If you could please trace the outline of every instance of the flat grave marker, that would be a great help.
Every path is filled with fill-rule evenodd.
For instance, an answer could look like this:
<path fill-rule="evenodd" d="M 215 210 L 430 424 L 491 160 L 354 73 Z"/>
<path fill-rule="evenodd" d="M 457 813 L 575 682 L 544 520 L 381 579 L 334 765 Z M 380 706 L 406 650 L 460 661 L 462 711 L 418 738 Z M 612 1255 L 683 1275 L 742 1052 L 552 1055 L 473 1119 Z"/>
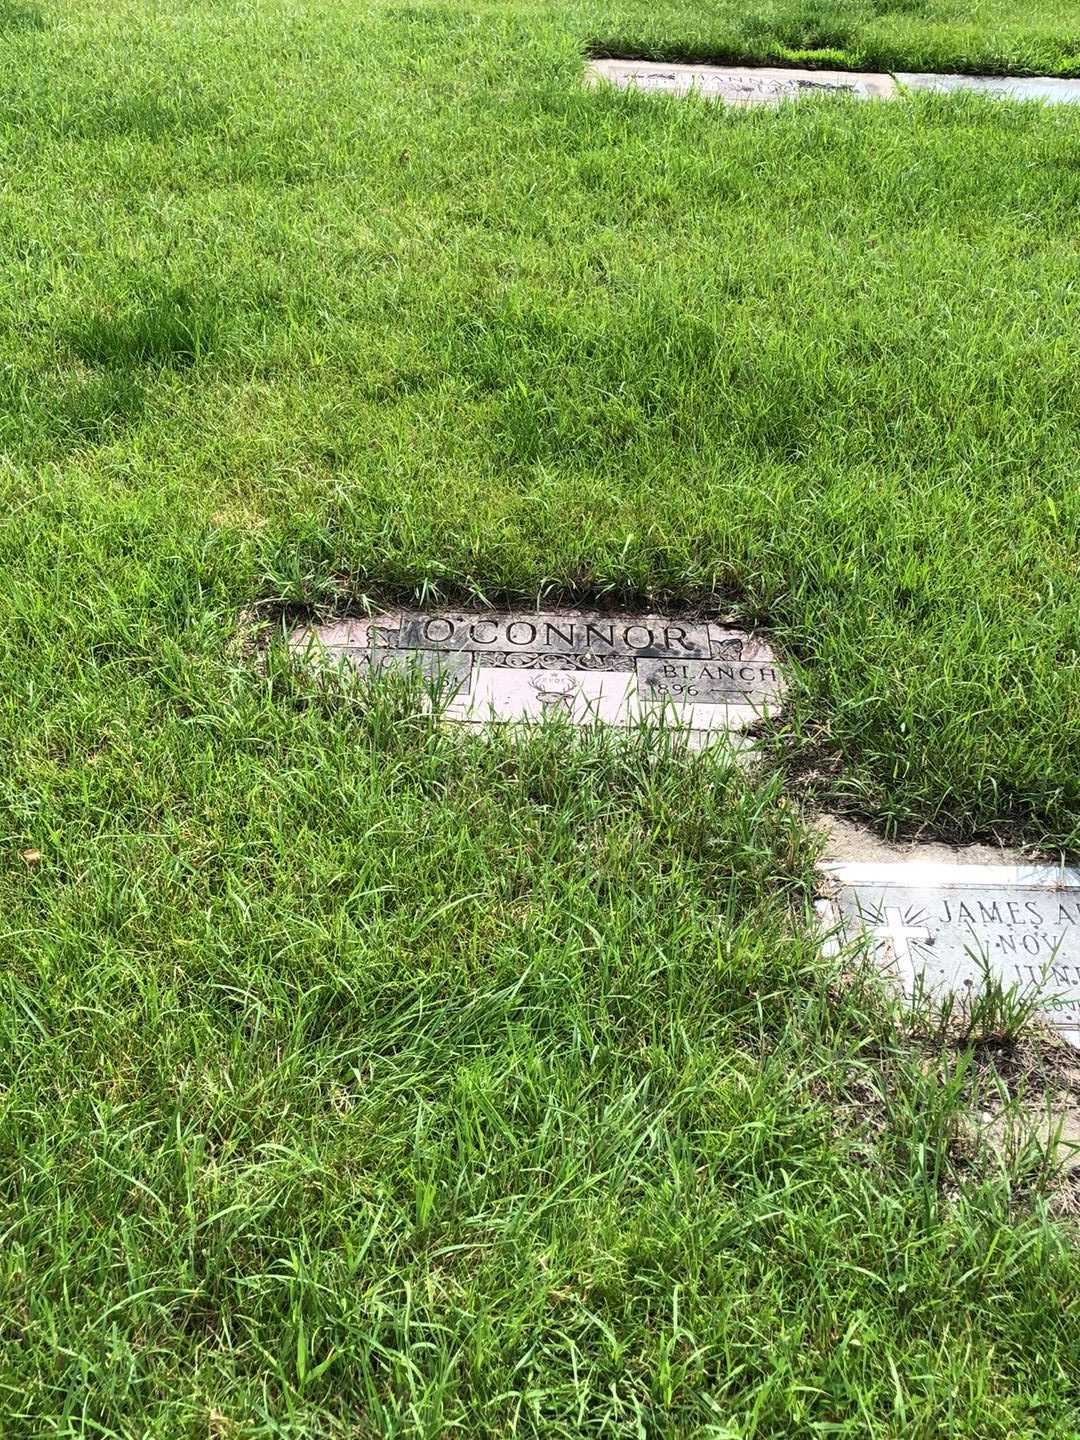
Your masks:
<path fill-rule="evenodd" d="M 834 948 L 844 941 L 866 938 L 876 959 L 892 972 L 910 996 L 920 987 L 929 997 L 974 997 L 989 972 L 1001 985 L 1037 1002 L 1046 1019 L 1080 1046 L 1080 870 L 1048 866 L 907 862 L 838 862 L 825 866 L 835 893 L 817 906 Z"/>
<path fill-rule="evenodd" d="M 1049 104 L 1080 104 L 1080 78 L 1040 76 L 986 76 L 929 72 L 919 73 L 896 72 L 895 78 L 902 89 L 951 94 L 961 92 L 979 93 L 994 98 L 1005 98 L 1024 101 L 1038 101 Z"/>
<path fill-rule="evenodd" d="M 778 105 L 783 101 L 813 94 L 844 94 L 858 99 L 889 98 L 896 92 L 896 85 L 890 75 L 827 70 L 729 65 L 701 65 L 599 58 L 586 67 L 586 83 L 593 85 L 605 80 L 619 88 L 684 95 L 695 92 L 705 97 L 719 99 L 730 105 Z"/>
<path fill-rule="evenodd" d="M 449 690 L 446 719 L 473 726 L 561 717 L 579 725 L 601 723 L 627 727 L 643 722 L 673 723 L 698 747 L 725 735 L 739 735 L 759 719 L 779 711 L 786 682 L 774 651 L 760 635 L 696 618 L 577 611 L 527 612 L 439 612 L 404 611 L 297 628 L 288 639 L 291 652 L 299 658 L 348 665 L 362 675 L 373 676 L 394 669 L 417 669 L 424 678 L 445 680 Z"/>

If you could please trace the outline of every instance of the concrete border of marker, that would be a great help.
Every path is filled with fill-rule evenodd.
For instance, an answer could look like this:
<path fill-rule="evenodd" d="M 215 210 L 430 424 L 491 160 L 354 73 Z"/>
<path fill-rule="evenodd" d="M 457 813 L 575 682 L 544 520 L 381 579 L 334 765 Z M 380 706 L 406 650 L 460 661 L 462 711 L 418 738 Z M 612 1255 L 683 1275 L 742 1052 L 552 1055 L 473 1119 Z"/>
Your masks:
<path fill-rule="evenodd" d="M 735 106 L 772 105 L 816 95 L 844 96 L 862 100 L 893 100 L 913 91 L 944 94 L 975 93 L 990 97 L 1053 104 L 1080 104 L 1080 78 L 1037 76 L 995 76 L 924 72 L 864 72 L 787 67 L 689 63 L 606 58 L 589 60 L 584 75 L 586 85 L 595 86 L 606 84 L 643 93 L 683 96 L 693 93 Z"/>

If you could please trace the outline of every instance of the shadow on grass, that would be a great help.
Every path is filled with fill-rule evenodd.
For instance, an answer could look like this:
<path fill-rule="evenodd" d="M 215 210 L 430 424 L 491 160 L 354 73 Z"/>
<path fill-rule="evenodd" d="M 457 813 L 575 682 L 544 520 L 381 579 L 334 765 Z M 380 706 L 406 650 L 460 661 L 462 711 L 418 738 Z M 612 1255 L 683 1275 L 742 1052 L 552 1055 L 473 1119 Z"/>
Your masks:
<path fill-rule="evenodd" d="M 38 31 L 46 29 L 46 23 L 41 9 L 34 5 L 20 3 L 16 0 L 0 0 L 0 36 L 30 31 Z"/>
<path fill-rule="evenodd" d="M 164 99 L 152 94 L 131 94 L 98 100 L 85 110 L 64 118 L 63 133 L 66 138 L 110 140 L 117 137 L 159 140 L 214 130 L 219 117 L 217 109 L 197 97 L 172 97 Z"/>
<path fill-rule="evenodd" d="M 112 307 L 97 309 L 77 317 L 62 336 L 64 344 L 79 360 L 97 367 L 122 367 L 150 365 L 174 369 L 187 369 L 211 351 L 219 330 L 221 308 L 216 296 L 197 293 L 188 285 L 179 285 L 141 295 Z"/>
<path fill-rule="evenodd" d="M 0 387 L 0 448 L 27 458 L 39 458 L 59 445 L 62 449 L 112 443 L 141 420 L 146 408 L 146 386 L 141 375 L 111 373 L 51 376 L 22 382 L 8 378 Z"/>
<path fill-rule="evenodd" d="M 126 431 L 140 420 L 145 410 L 145 387 L 140 378 L 129 374 L 102 374 L 79 378 L 64 385 L 60 391 L 52 408 L 52 429 L 57 439 L 66 444 L 82 445 L 107 443 Z"/>
<path fill-rule="evenodd" d="M 40 367 L 31 373 L 5 375 L 0 382 L 0 446 L 24 457 L 37 459 L 52 451 L 111 443 L 142 421 L 155 378 L 189 371 L 212 351 L 220 334 L 223 305 L 217 293 L 200 293 L 189 285 L 151 286 L 134 287 L 112 303 L 100 302 L 77 311 L 58 335 L 59 350 L 54 367 Z"/>

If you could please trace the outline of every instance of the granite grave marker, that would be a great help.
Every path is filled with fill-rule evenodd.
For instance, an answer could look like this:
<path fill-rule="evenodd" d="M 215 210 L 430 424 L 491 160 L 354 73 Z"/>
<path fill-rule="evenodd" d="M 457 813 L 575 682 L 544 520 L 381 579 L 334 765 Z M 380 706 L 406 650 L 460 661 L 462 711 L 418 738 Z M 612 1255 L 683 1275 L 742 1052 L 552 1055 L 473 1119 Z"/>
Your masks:
<path fill-rule="evenodd" d="M 859 99 L 890 98 L 897 86 L 890 75 L 827 70 L 729 65 L 715 66 L 600 58 L 590 63 L 586 71 L 586 83 L 594 84 L 605 81 L 619 88 L 684 95 L 695 93 L 733 105 L 778 105 L 783 101 L 811 95 L 844 95 Z"/>
<path fill-rule="evenodd" d="M 992 97 L 1057 104 L 1080 104 L 1080 78 L 1041 76 L 996 76 L 925 72 L 880 73 L 763 66 L 704 65 L 621 59 L 597 59 L 586 65 L 585 82 L 590 85 L 606 82 L 618 88 L 683 96 L 693 93 L 732 105 L 778 105 L 784 101 L 816 95 L 844 95 L 859 99 L 892 99 L 906 92 L 929 91 L 945 94 L 968 92 Z"/>
<path fill-rule="evenodd" d="M 819 914 L 833 945 L 864 937 L 876 958 L 900 981 L 909 996 L 919 988 L 930 997 L 973 997 L 989 973 L 1005 988 L 1037 1000 L 1041 1013 L 1080 1045 L 1080 870 L 1061 867 L 904 862 L 837 862 L 826 867 L 835 894 L 819 902 Z"/>
<path fill-rule="evenodd" d="M 785 683 L 777 658 L 762 636 L 704 620 L 666 616 L 573 611 L 521 612 L 404 611 L 298 628 L 290 638 L 290 649 L 298 656 L 350 666 L 365 676 L 414 667 L 427 679 L 439 676 L 449 687 L 447 719 L 470 725 L 540 719 L 555 714 L 581 725 L 597 722 L 623 726 L 663 719 L 689 732 L 692 743 L 702 745 L 721 734 L 738 733 L 781 706 Z"/>

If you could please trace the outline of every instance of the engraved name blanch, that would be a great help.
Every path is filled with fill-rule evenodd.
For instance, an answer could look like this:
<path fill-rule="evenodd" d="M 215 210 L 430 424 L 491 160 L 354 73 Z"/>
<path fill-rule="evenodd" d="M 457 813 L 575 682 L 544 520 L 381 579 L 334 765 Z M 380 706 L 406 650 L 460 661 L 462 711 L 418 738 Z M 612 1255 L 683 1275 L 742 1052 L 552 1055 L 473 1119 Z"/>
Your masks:
<path fill-rule="evenodd" d="M 673 679 L 695 681 L 724 681 L 733 682 L 737 680 L 760 683 L 769 680 L 775 681 L 778 677 L 776 667 L 767 664 L 753 665 L 729 665 L 705 661 L 695 664 L 674 661 L 666 663 L 655 675 L 654 679 Z"/>
<path fill-rule="evenodd" d="M 720 660 L 692 658 L 687 660 L 639 659 L 637 663 L 638 679 L 643 695 L 658 699 L 712 703 L 740 702 L 756 696 L 770 701 L 780 693 L 781 683 L 777 666 L 766 662 L 729 662 Z"/>

